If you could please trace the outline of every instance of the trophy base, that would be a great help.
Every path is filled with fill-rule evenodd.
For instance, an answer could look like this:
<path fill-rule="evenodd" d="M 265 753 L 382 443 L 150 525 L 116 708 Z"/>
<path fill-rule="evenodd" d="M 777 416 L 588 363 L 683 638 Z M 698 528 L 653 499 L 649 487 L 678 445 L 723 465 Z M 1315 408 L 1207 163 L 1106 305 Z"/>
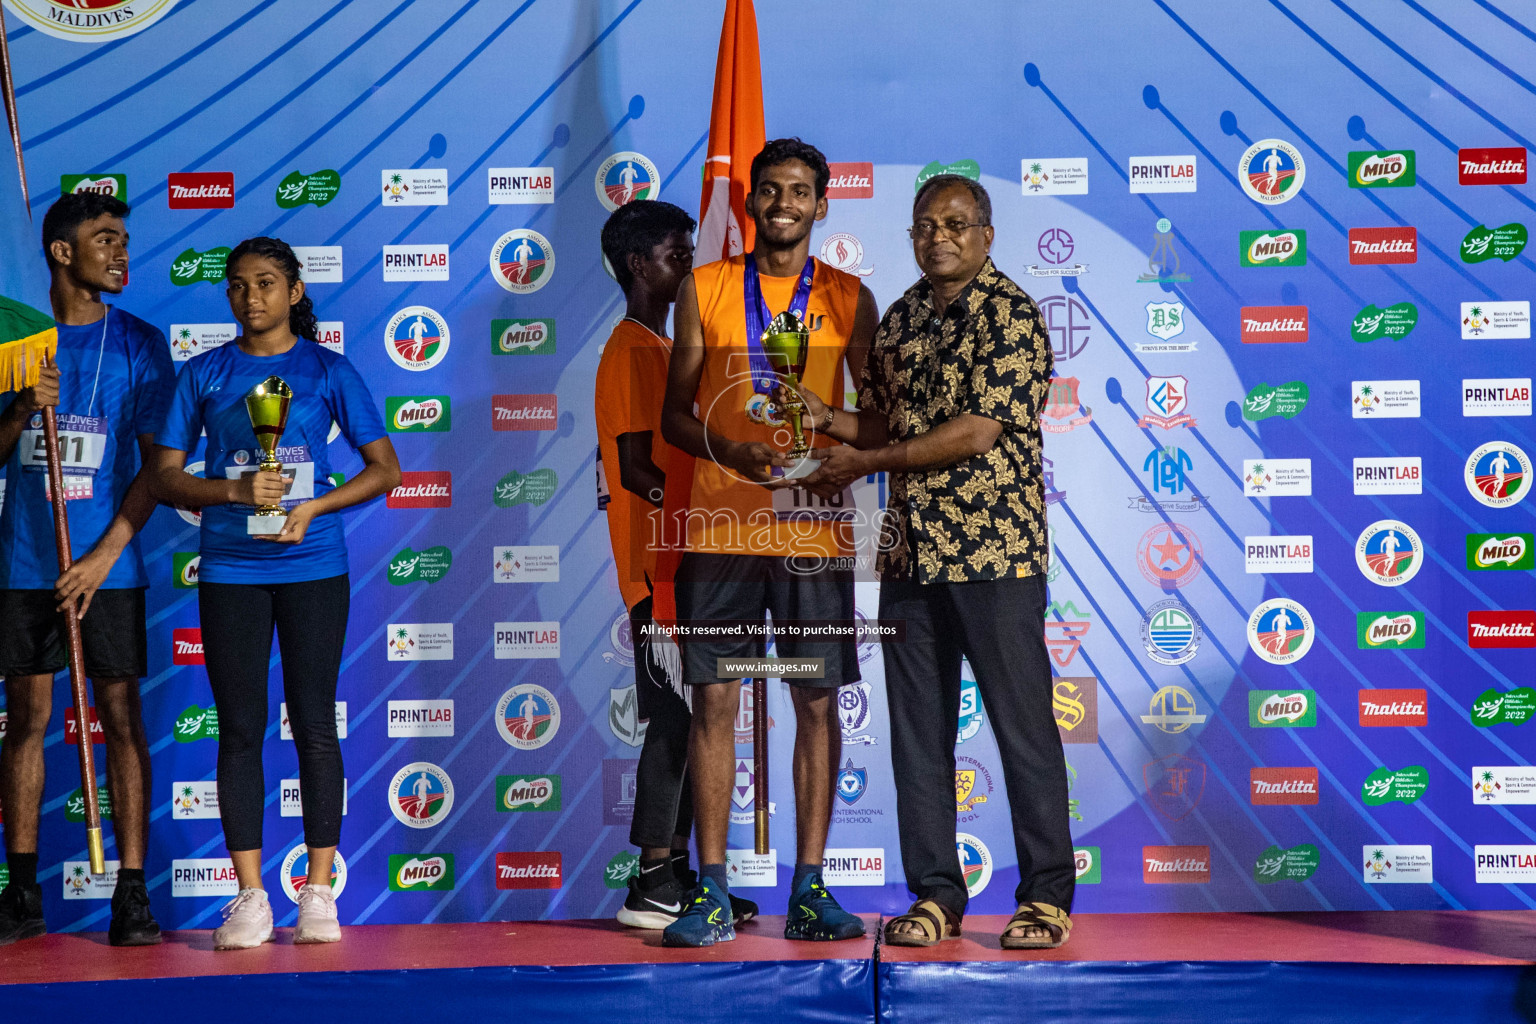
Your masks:
<path fill-rule="evenodd" d="M 286 525 L 287 521 L 286 515 L 252 515 L 247 517 L 247 536 L 270 536 L 280 534 Z"/>
<path fill-rule="evenodd" d="M 812 458 L 808 454 L 798 458 L 797 462 L 791 466 L 782 469 L 782 478 L 791 480 L 798 479 L 811 475 L 820 467 L 820 461 Z M 791 452 L 787 457 L 796 458 L 795 453 Z"/>

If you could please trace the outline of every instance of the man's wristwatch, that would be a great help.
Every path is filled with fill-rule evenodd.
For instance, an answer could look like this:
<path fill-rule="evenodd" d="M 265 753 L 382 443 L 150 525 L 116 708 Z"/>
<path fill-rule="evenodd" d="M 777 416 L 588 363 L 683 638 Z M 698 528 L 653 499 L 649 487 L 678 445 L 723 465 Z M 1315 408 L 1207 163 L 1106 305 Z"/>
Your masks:
<path fill-rule="evenodd" d="M 829 406 L 817 429 L 823 433 L 829 431 L 835 419 L 835 408 Z"/>

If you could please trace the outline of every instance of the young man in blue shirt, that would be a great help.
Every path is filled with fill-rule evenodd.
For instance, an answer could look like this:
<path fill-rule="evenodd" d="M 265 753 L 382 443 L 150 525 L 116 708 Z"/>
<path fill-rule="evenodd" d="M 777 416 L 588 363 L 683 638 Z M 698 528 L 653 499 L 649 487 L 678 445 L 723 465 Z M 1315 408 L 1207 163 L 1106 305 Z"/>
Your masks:
<path fill-rule="evenodd" d="M 113 196 L 72 193 L 55 202 L 43 219 L 43 243 L 51 274 L 50 297 L 59 337 L 57 358 L 36 387 L 18 392 L 0 417 L 0 458 L 5 459 L 6 489 L 0 524 L 0 671 L 4 677 L 9 730 L 0 752 L 0 798 L 10 882 L 0 894 L 0 945 L 45 933 L 38 873 L 38 826 L 44 779 L 43 742 L 51 713 L 54 676 L 67 665 L 64 614 L 79 616 L 85 663 L 104 740 L 119 870 L 109 933 L 113 945 L 150 945 L 162 940 L 151 910 L 144 877 L 151 775 L 138 683 L 147 672 L 144 568 L 136 536 L 156 505 L 141 471 L 175 376 L 164 334 L 154 327 L 102 300 L 123 290 L 128 270 L 127 205 Z M 56 405 L 74 564 L 62 577 L 57 570 L 41 408 Z"/>

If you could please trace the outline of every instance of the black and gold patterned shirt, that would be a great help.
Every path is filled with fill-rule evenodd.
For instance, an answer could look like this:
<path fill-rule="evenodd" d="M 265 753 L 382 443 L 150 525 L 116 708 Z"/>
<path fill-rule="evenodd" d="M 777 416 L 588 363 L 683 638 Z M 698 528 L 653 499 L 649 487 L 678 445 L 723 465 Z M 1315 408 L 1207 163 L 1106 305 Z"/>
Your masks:
<path fill-rule="evenodd" d="M 1045 573 L 1049 559 L 1039 417 L 1054 364 L 1050 338 L 1036 303 L 989 260 L 975 278 L 943 312 L 934 310 L 931 285 L 923 278 L 886 311 L 871 347 L 859 393 L 859 408 L 884 413 L 891 443 L 908 440 L 966 413 L 1001 422 L 1003 431 L 989 451 L 936 470 L 890 473 L 888 541 L 876 559 L 881 579 L 915 579 L 918 583 L 978 581 Z"/>

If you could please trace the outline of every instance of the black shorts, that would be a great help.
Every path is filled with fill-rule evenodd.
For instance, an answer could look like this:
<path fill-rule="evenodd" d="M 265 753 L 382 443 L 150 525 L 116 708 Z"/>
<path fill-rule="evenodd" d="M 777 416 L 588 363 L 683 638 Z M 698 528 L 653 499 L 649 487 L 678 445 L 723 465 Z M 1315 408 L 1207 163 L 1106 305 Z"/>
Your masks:
<path fill-rule="evenodd" d="M 675 596 L 679 621 L 737 620 L 762 623 L 767 612 L 780 621 L 851 623 L 855 617 L 854 580 L 852 569 L 831 567 L 822 560 L 768 556 L 690 552 L 683 554 L 675 574 Z M 815 688 L 835 688 L 861 680 L 856 639 L 841 641 L 801 641 L 778 638 L 775 643 L 778 658 L 821 658 L 825 662 L 823 679 L 788 679 L 789 684 Z M 728 681 L 717 678 L 717 658 L 762 658 L 766 644 L 761 638 L 689 640 L 683 644 L 684 683 L 692 686 Z"/>
<path fill-rule="evenodd" d="M 98 589 L 80 625 L 86 675 L 92 679 L 138 679 L 147 675 L 145 588 Z M 66 627 L 52 589 L 0 590 L 0 676 L 53 675 L 68 666 L 65 633 Z"/>

